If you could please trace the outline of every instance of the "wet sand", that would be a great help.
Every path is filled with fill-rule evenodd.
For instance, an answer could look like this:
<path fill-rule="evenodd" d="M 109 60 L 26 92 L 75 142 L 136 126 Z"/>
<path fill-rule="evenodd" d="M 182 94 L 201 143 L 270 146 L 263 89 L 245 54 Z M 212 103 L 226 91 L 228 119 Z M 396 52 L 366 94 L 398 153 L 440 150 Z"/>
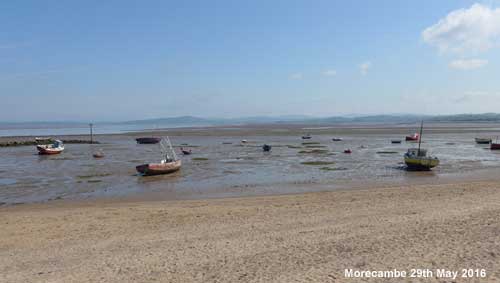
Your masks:
<path fill-rule="evenodd" d="M 37 156 L 35 146 L 0 148 L 0 205 L 54 201 L 59 199 L 72 200 L 129 197 L 169 200 L 275 195 L 329 190 L 366 188 L 405 185 L 457 183 L 470 180 L 500 180 L 497 173 L 500 168 L 500 151 L 490 151 L 487 145 L 476 145 L 473 138 L 478 135 L 493 137 L 497 135 L 498 124 L 463 124 L 427 125 L 422 145 L 441 159 L 441 165 L 430 172 L 409 172 L 404 170 L 403 155 L 409 147 L 416 147 L 415 143 L 404 141 L 400 144 L 391 144 L 391 139 L 400 139 L 416 130 L 415 125 L 343 125 L 314 127 L 310 125 L 281 125 L 276 124 L 197 128 L 172 129 L 166 132 L 162 130 L 152 133 L 133 133 L 102 135 L 94 136 L 102 144 L 68 144 L 62 154 L 55 156 Z M 182 169 L 175 174 L 143 178 L 137 175 L 135 167 L 143 163 L 158 162 L 161 158 L 158 145 L 137 145 L 135 141 L 136 136 L 163 136 L 169 135 L 183 163 Z M 33 137 L 2 137 L 0 143 L 12 140 L 33 140 Z M 183 157 L 178 147 L 192 148 L 193 154 Z M 88 139 L 88 136 L 56 136 L 63 139 Z M 262 144 L 272 144 L 272 152 L 262 152 Z M 105 157 L 97 160 L 91 155 L 97 151 L 103 152 Z M 301 140 L 303 133 L 311 133 L 313 139 Z M 352 154 L 342 153 L 347 147 L 353 150 Z M 332 141 L 332 137 L 341 137 L 343 141 Z M 240 143 L 245 138 L 248 143 Z"/>
<path fill-rule="evenodd" d="M 409 270 L 413 268 L 446 269 L 481 268 L 486 270 L 487 278 L 463 280 L 465 279 L 426 278 L 372 279 L 366 282 L 500 282 L 500 182 L 482 182 L 441 185 L 427 185 L 361 190 L 326 192 L 291 195 L 203 200 L 122 202 L 103 201 L 83 202 L 54 201 L 47 204 L 34 204 L 4 207 L 0 208 L 0 282 L 17 282 L 364 282 L 364 279 L 344 278 L 344 269 L 367 270 Z"/>

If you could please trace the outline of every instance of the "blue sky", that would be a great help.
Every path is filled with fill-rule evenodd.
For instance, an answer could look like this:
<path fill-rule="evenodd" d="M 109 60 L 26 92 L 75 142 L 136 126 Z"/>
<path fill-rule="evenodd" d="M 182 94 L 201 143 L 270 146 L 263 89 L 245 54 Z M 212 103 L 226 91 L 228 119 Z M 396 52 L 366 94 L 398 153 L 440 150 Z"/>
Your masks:
<path fill-rule="evenodd" d="M 206 117 L 230 117 L 299 114 L 321 116 L 352 114 L 410 113 L 438 114 L 500 112 L 500 48 L 500 1 L 439 1 L 8 1 L 0 3 L 0 121 L 53 120 L 122 120 L 190 115 Z"/>

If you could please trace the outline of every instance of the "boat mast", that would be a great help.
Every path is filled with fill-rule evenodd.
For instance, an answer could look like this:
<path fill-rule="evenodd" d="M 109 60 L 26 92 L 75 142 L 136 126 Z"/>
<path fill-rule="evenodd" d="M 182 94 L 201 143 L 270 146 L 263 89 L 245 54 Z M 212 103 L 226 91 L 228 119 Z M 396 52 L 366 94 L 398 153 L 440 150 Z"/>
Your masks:
<path fill-rule="evenodd" d="M 418 156 L 420 156 L 420 150 L 421 146 L 422 134 L 423 125 L 423 121 L 422 119 L 421 124 L 419 137 L 418 152 Z"/>

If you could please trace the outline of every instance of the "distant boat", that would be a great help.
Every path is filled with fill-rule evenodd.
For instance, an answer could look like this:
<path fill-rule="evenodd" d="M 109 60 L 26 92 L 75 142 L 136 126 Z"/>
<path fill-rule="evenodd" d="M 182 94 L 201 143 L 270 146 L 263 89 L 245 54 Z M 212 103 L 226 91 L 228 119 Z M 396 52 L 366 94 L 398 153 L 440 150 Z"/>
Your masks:
<path fill-rule="evenodd" d="M 418 133 L 416 133 L 410 136 L 406 136 L 405 139 L 407 141 L 418 141 L 420 136 Z"/>
<path fill-rule="evenodd" d="M 311 139 L 312 138 L 310 134 L 309 134 L 302 136 L 302 139 Z"/>
<path fill-rule="evenodd" d="M 268 152 L 271 151 L 271 146 L 266 144 L 264 144 L 263 147 L 262 146 L 264 152 Z"/>
<path fill-rule="evenodd" d="M 41 145 L 37 145 L 36 147 L 40 155 L 48 155 L 59 154 L 64 150 L 64 146 L 63 142 L 59 140 L 55 140 L 53 144 Z"/>
<path fill-rule="evenodd" d="M 500 150 L 500 143 L 498 141 L 498 136 L 497 139 L 495 142 L 491 142 L 490 147 L 491 150 Z"/>
<path fill-rule="evenodd" d="M 341 141 L 344 139 L 340 138 L 332 138 L 332 141 Z"/>
<path fill-rule="evenodd" d="M 157 137 L 143 137 L 141 138 L 137 138 L 136 141 L 139 144 L 156 144 L 160 142 L 161 140 L 161 138 Z"/>
<path fill-rule="evenodd" d="M 475 142 L 478 144 L 488 144 L 492 143 L 492 139 L 490 138 L 475 138 Z"/>
<path fill-rule="evenodd" d="M 97 151 L 93 153 L 93 157 L 96 158 L 103 158 L 104 156 L 103 152 L 99 151 Z"/>
<path fill-rule="evenodd" d="M 427 155 L 427 150 L 421 148 L 421 139 L 423 128 L 423 122 L 422 120 L 420 131 L 418 148 L 412 148 L 408 149 L 407 153 L 405 153 L 404 158 L 405 163 L 408 169 L 413 170 L 429 170 L 439 165 L 440 161 L 437 157 Z"/>
<path fill-rule="evenodd" d="M 185 155 L 189 155 L 193 152 L 190 150 L 186 150 L 181 147 L 180 149 L 183 154 Z"/>
<path fill-rule="evenodd" d="M 245 139 L 241 140 L 241 143 L 245 143 L 249 142 Z"/>
<path fill-rule="evenodd" d="M 403 141 L 399 140 L 391 140 L 391 143 L 394 144 L 399 144 Z"/>
<path fill-rule="evenodd" d="M 164 159 L 161 160 L 160 163 L 150 163 L 136 166 L 136 170 L 141 174 L 145 176 L 158 175 L 163 174 L 167 174 L 172 173 L 179 170 L 182 165 L 182 160 L 178 159 L 167 136 L 166 140 L 162 140 L 161 146 L 162 150 L 162 154 L 164 154 Z"/>
<path fill-rule="evenodd" d="M 353 153 L 352 152 L 352 150 L 350 149 L 346 149 L 345 148 L 344 153 L 349 154 Z"/>

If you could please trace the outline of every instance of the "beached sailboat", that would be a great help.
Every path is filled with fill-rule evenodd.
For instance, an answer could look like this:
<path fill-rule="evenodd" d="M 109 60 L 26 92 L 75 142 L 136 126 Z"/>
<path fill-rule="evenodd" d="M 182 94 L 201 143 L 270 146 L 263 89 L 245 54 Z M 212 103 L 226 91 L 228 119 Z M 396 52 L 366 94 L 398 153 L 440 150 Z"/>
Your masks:
<path fill-rule="evenodd" d="M 438 166 L 440 162 L 438 158 L 427 154 L 427 150 L 421 148 L 421 139 L 423 128 L 423 122 L 422 120 L 420 131 L 418 148 L 412 148 L 408 149 L 407 153 L 405 153 L 404 158 L 405 163 L 408 169 L 413 170 L 429 170 L 434 167 Z"/>
<path fill-rule="evenodd" d="M 42 145 L 37 145 L 36 147 L 40 155 L 47 155 L 60 154 L 63 150 L 64 152 L 64 145 L 62 141 L 60 140 L 55 140 L 54 143 L 50 144 Z"/>
<path fill-rule="evenodd" d="M 166 139 L 162 139 L 160 144 L 162 155 L 165 157 L 158 163 L 149 163 L 137 166 L 136 167 L 137 172 L 145 176 L 158 175 L 163 174 L 167 174 L 172 173 L 179 170 L 182 165 L 182 161 L 178 158 L 173 149 L 170 141 L 168 137 L 164 138 Z"/>

